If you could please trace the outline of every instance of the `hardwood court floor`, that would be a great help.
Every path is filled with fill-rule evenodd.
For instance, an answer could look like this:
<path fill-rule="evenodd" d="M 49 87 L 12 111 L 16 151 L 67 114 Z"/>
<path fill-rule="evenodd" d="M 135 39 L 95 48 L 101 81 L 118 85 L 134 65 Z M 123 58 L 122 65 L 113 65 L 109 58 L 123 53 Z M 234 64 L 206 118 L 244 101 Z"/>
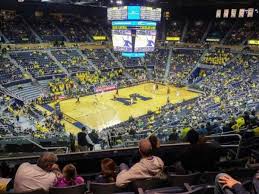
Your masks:
<path fill-rule="evenodd" d="M 76 103 L 76 99 L 71 99 L 65 100 L 60 102 L 61 111 L 76 120 L 90 127 L 95 129 L 100 130 L 106 127 L 120 123 L 120 122 L 128 120 L 130 116 L 137 117 L 145 114 L 149 111 L 155 111 L 159 108 L 167 103 L 167 86 L 159 85 L 158 90 L 154 90 L 154 83 L 145 83 L 139 85 L 122 89 L 119 90 L 118 100 L 113 100 L 116 91 L 112 91 L 83 97 L 80 97 L 80 103 Z M 177 88 L 169 85 L 170 89 L 169 99 L 171 103 L 175 104 L 183 101 L 183 100 L 189 100 L 195 98 L 199 96 L 199 94 L 194 92 L 189 91 L 185 88 Z M 125 105 L 130 102 L 130 94 L 136 94 L 139 96 L 133 105 Z M 70 132 L 77 133 L 79 129 L 75 130 L 76 129 L 70 126 L 65 128 Z M 54 103 L 51 104 L 53 108 Z"/>

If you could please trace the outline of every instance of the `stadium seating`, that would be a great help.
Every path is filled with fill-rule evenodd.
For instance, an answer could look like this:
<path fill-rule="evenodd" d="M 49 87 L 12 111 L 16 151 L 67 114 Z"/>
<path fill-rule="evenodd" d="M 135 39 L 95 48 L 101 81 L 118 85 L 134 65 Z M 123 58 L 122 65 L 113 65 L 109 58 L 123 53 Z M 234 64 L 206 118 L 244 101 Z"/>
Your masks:
<path fill-rule="evenodd" d="M 84 71 L 90 70 L 94 70 L 88 64 L 87 60 L 85 59 L 81 56 L 80 55 L 77 50 L 73 49 L 74 50 L 53 50 L 51 51 L 52 53 L 56 58 L 70 73 Z"/>
<path fill-rule="evenodd" d="M 222 19 L 224 20 L 215 20 L 213 23 L 207 36 L 208 39 L 219 39 L 219 41 L 220 41 L 224 38 L 227 33 L 231 28 L 234 25 L 232 20 L 226 20 Z"/>
<path fill-rule="evenodd" d="M 58 27 L 64 34 L 69 40 L 71 42 L 86 42 L 84 41 L 90 42 L 91 40 L 91 39 L 88 34 L 88 30 L 86 24 L 81 22 L 80 19 L 80 18 L 68 16 L 64 16 L 56 18 L 55 22 Z"/>
<path fill-rule="evenodd" d="M 23 20 L 21 16 L 11 16 L 9 17 L 1 18 L 1 30 L 2 32 L 10 42 L 11 43 L 32 43 L 36 42 L 36 41 L 35 37 L 31 31 L 26 25 Z"/>
<path fill-rule="evenodd" d="M 225 44 L 234 45 L 242 44 L 246 43 L 244 41 L 253 34 L 253 27 L 255 24 L 255 22 L 253 21 L 239 21 L 234 27 L 230 35 L 226 39 Z"/>
<path fill-rule="evenodd" d="M 33 17 L 29 18 L 29 23 L 30 25 L 40 37 L 43 42 L 63 41 L 64 41 L 64 37 L 60 33 L 54 23 L 49 21 L 52 21 L 51 18 L 47 17 Z"/>
<path fill-rule="evenodd" d="M 226 49 L 224 49 L 216 48 L 215 50 L 211 50 L 207 53 L 205 54 L 201 60 L 202 63 L 212 65 L 223 65 L 225 64 L 233 58 L 233 54 Z"/>
<path fill-rule="evenodd" d="M 64 188 L 56 188 L 54 187 L 50 188 L 49 194 L 69 194 L 73 193 L 78 194 L 84 194 L 86 190 L 86 186 L 85 184 L 81 184 L 83 185 L 72 186 Z"/>
<path fill-rule="evenodd" d="M 1 58 L 0 65 L 0 84 L 4 84 L 10 82 L 19 80 L 23 79 L 23 74 L 20 69 L 19 69 L 12 64 L 7 58 Z"/>
<path fill-rule="evenodd" d="M 167 31 L 166 33 L 167 37 L 181 37 L 184 26 L 184 21 L 182 20 L 171 20 L 173 21 L 169 21 Z"/>
<path fill-rule="evenodd" d="M 193 21 L 189 21 L 188 29 L 186 34 L 185 35 L 184 41 L 186 42 L 195 43 L 200 43 L 202 40 L 203 36 L 206 31 L 208 26 L 208 22 L 204 21 L 194 20 Z"/>
<path fill-rule="evenodd" d="M 110 69 L 119 67 L 117 63 L 108 51 L 107 49 L 100 49 L 90 50 L 86 49 L 88 50 L 83 50 L 83 52 L 87 57 L 89 59 L 100 69 L 102 70 L 106 69 Z"/>
<path fill-rule="evenodd" d="M 202 50 L 176 49 L 178 50 L 174 50 L 172 55 L 171 62 L 171 71 L 170 78 L 169 78 L 172 83 L 178 84 L 184 81 L 191 72 L 197 63 L 198 63 L 203 51 Z"/>
<path fill-rule="evenodd" d="M 48 55 L 46 52 L 38 51 L 27 51 L 23 52 L 16 52 L 10 53 L 11 57 L 17 61 L 19 65 L 20 65 L 25 69 L 31 73 L 34 78 L 45 76 L 47 75 L 62 74 L 63 72 L 54 62 Z"/>

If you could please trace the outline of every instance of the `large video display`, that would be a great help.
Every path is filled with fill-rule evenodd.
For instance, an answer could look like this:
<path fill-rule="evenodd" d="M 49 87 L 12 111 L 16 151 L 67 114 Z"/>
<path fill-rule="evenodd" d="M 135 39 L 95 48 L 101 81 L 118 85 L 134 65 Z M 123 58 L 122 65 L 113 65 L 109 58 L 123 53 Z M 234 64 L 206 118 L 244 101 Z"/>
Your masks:
<path fill-rule="evenodd" d="M 155 47 L 156 35 L 156 30 L 136 30 L 136 34 L 135 47 L 134 52 L 150 52 L 154 51 Z"/>
<path fill-rule="evenodd" d="M 157 8 L 141 6 L 123 6 L 121 7 L 111 7 L 107 9 L 107 14 L 108 20 L 114 21 L 123 20 L 137 20 L 154 21 L 161 22 L 162 10 L 161 8 Z"/>
<path fill-rule="evenodd" d="M 114 51 L 127 52 L 132 52 L 132 39 L 131 30 L 112 30 L 112 38 Z"/>

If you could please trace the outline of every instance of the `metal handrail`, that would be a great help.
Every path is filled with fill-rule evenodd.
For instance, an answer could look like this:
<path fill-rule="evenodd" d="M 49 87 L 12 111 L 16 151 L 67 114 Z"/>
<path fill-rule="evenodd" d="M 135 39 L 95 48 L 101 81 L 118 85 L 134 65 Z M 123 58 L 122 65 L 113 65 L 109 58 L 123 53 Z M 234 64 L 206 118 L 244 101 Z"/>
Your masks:
<path fill-rule="evenodd" d="M 67 152 L 68 154 L 69 148 L 67 147 L 44 147 L 41 145 L 30 139 L 29 140 L 29 136 L 7 136 L 3 137 L 0 137 L 0 139 L 21 139 L 26 140 L 30 142 L 41 149 L 46 151 L 53 150 L 64 149 L 66 154 Z"/>
<path fill-rule="evenodd" d="M 237 151 L 236 154 L 235 159 L 238 159 L 239 157 L 240 149 L 242 140 L 242 136 L 239 134 L 223 134 L 219 135 L 215 135 L 205 136 L 209 138 L 213 138 L 228 137 L 238 137 L 239 139 L 239 141 L 237 145 L 234 144 L 224 145 L 221 147 L 237 147 Z"/>

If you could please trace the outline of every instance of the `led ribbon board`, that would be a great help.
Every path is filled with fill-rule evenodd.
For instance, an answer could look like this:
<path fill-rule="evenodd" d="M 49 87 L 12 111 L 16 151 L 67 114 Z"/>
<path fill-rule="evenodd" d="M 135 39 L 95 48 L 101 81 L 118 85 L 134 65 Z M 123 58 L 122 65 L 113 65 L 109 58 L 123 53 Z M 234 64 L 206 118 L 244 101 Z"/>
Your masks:
<path fill-rule="evenodd" d="M 122 56 L 132 58 L 136 58 L 145 57 L 145 53 L 130 53 L 124 52 L 123 51 Z"/>

